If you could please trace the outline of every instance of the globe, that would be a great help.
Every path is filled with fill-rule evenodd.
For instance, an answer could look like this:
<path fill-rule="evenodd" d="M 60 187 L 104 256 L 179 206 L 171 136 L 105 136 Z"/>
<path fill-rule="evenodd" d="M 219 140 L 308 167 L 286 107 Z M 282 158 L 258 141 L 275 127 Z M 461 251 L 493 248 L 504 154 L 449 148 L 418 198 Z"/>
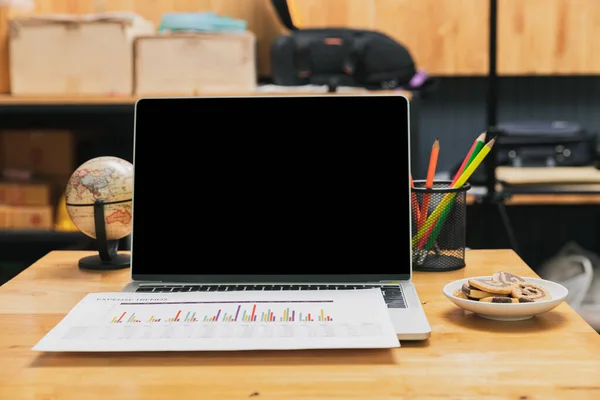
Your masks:
<path fill-rule="evenodd" d="M 94 204 L 99 201 L 103 203 L 106 240 L 118 240 L 127 236 L 131 232 L 132 210 L 133 175 L 133 164 L 121 158 L 110 156 L 103 156 L 90 159 L 78 167 L 71 176 L 66 186 L 65 199 L 67 212 L 76 227 L 87 236 L 96 239 L 96 230 L 94 214 Z"/>

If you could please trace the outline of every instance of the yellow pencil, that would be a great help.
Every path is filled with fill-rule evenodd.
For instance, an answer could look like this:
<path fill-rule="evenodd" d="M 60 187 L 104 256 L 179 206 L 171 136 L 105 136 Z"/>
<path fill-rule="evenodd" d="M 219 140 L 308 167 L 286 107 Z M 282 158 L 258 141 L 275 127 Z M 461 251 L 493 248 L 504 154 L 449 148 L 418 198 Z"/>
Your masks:
<path fill-rule="evenodd" d="M 470 164 L 461 175 L 459 179 L 455 183 L 453 187 L 454 188 L 462 187 L 467 181 L 491 150 L 495 142 L 495 138 L 493 138 L 481 149 L 477 155 Z"/>
<path fill-rule="evenodd" d="M 432 213 L 428 216 L 426 221 L 418 231 L 416 236 L 411 240 L 414 247 L 428 231 L 431 226 L 436 223 L 438 218 L 454 197 L 456 193 L 447 193 Z M 482 148 L 470 164 L 463 172 L 459 178 L 452 187 L 455 188 L 462 187 L 467 181 L 491 150 L 495 141 L 495 137 Z"/>

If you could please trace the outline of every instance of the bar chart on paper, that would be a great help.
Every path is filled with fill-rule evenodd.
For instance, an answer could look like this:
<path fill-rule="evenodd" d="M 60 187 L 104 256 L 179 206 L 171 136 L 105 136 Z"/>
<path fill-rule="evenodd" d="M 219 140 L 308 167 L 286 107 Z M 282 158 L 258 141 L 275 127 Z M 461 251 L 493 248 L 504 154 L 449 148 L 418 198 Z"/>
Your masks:
<path fill-rule="evenodd" d="M 189 323 L 202 322 L 206 323 L 215 322 L 318 322 L 330 322 L 334 320 L 330 315 L 326 314 L 324 308 L 318 308 L 334 301 L 330 300 L 299 301 L 291 300 L 284 303 L 308 307 L 314 311 L 298 311 L 297 307 L 276 307 L 281 304 L 274 302 L 255 302 L 251 301 L 231 303 L 199 301 L 195 302 L 185 302 L 177 304 L 181 306 L 171 317 L 156 315 L 156 312 L 150 312 L 154 315 L 145 318 L 146 323 L 169 323 L 180 322 Z M 125 311 L 112 317 L 110 323 L 142 323 L 141 317 L 133 311 Z M 206 314 L 207 310 L 200 316 L 193 308 L 198 305 L 218 309 L 210 314 Z M 174 305 L 171 303 L 157 302 L 155 303 L 125 303 L 124 305 L 134 306 L 145 305 Z M 190 311 L 183 311 L 186 307 Z"/>
<path fill-rule="evenodd" d="M 52 330 L 33 349 L 47 351 L 162 351 L 288 349 L 319 348 L 387 348 L 400 346 L 379 288 L 355 291 L 259 292 L 236 292 L 148 294 L 101 293 L 88 295 Z"/>

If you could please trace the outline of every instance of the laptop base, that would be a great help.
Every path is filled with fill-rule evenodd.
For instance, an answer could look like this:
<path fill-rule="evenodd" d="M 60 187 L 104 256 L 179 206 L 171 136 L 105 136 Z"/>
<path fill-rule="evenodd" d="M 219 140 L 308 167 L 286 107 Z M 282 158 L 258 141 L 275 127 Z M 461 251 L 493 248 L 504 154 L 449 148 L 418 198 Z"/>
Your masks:
<path fill-rule="evenodd" d="M 130 281 L 121 291 L 126 292 L 149 293 L 188 292 L 232 291 L 241 290 L 298 290 L 359 290 L 363 288 L 380 287 L 399 341 L 420 341 L 428 339 L 431 334 L 431 328 L 415 288 L 411 282 L 393 283 L 366 283 L 360 284 L 338 283 L 304 283 L 300 284 L 284 283 L 265 283 L 255 282 L 250 284 L 222 283 L 191 283 Z"/>

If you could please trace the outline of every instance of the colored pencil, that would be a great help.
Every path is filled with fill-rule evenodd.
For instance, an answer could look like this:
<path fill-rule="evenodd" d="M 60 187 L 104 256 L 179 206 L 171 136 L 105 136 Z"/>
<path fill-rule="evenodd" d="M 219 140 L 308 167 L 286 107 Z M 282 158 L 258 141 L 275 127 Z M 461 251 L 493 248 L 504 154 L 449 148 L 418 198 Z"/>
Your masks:
<path fill-rule="evenodd" d="M 455 195 L 442 214 L 420 241 L 418 245 L 419 248 L 423 248 L 428 251 L 432 248 L 455 202 L 456 197 Z M 486 132 L 480 134 L 472 144 L 470 149 L 457 172 L 450 186 L 452 187 L 460 177 L 465 168 L 469 166 L 484 145 Z"/>
<path fill-rule="evenodd" d="M 444 196 L 442 200 L 431 214 L 427 218 L 412 240 L 412 246 L 416 247 L 441 215 L 444 210 L 456 195 L 455 193 L 449 193 Z M 495 137 L 483 147 L 464 171 L 452 187 L 455 188 L 462 187 L 467 181 L 489 153 L 494 145 Z M 425 218 L 423 215 L 421 219 Z"/>
<path fill-rule="evenodd" d="M 461 165 L 455 175 L 452 181 L 450 186 L 452 186 L 458 179 L 464 170 L 479 152 L 484 145 L 486 133 L 482 132 L 476 139 L 472 144 L 469 151 L 465 157 Z"/>
<path fill-rule="evenodd" d="M 433 189 L 433 183 L 436 170 L 439 153 L 439 141 L 437 138 L 433 143 L 430 155 L 429 163 L 426 180 L 425 187 L 427 189 Z M 430 196 L 432 195 L 429 193 L 424 193 L 423 195 L 421 209 L 421 222 L 423 223 L 427 215 L 429 208 Z"/>
<path fill-rule="evenodd" d="M 411 203 L 412 201 L 411 208 L 414 210 L 417 226 L 421 226 L 421 218 L 419 204 L 416 194 L 411 190 L 415 188 L 412 173 L 410 175 L 411 198 Z"/>

